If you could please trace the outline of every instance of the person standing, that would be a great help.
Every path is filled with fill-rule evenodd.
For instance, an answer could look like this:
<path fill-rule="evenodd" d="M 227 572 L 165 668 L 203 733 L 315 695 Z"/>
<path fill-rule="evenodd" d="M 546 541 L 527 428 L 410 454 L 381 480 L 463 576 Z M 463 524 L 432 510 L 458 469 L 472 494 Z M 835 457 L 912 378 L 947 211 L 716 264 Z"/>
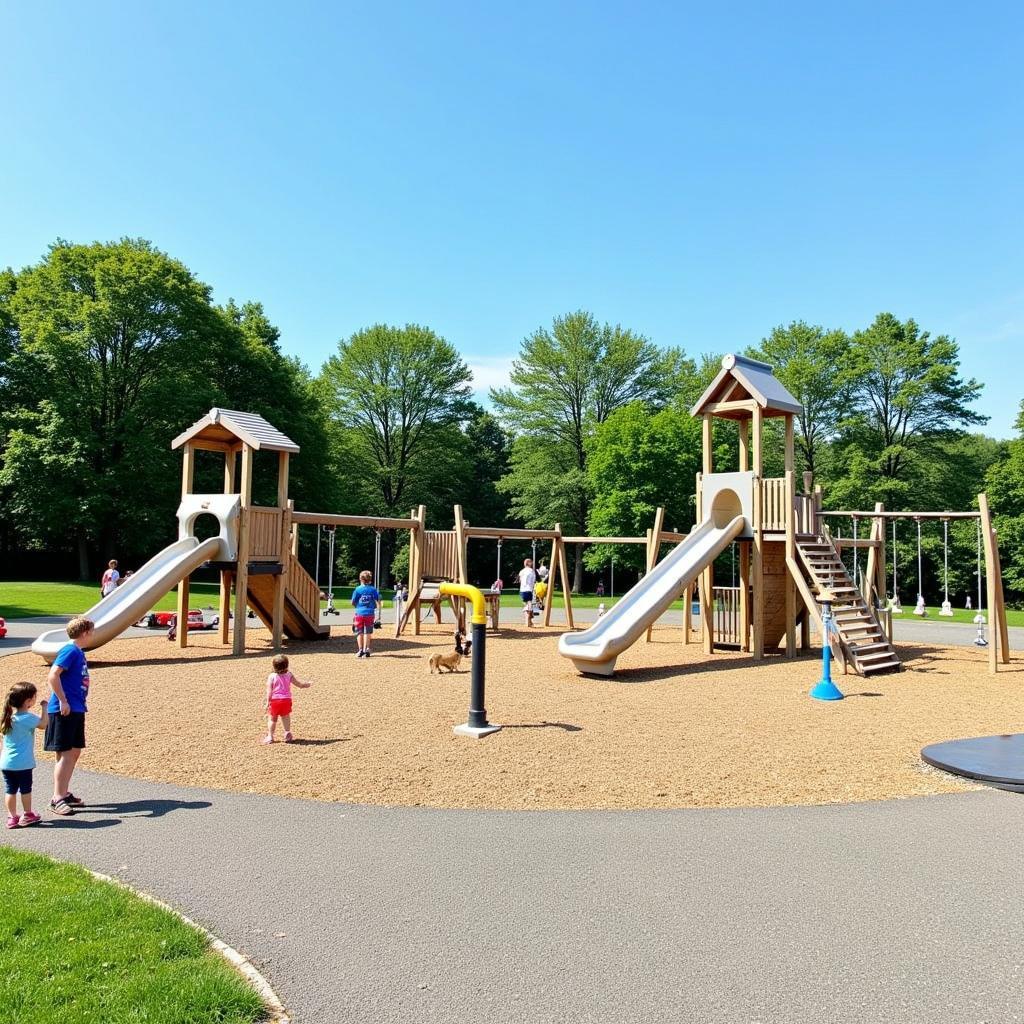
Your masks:
<path fill-rule="evenodd" d="M 70 791 L 71 778 L 85 745 L 85 719 L 90 676 L 84 649 L 88 645 L 95 625 L 89 618 L 79 617 L 71 620 L 66 627 L 69 642 L 60 649 L 49 671 L 48 682 L 52 692 L 47 705 L 48 715 L 45 729 L 44 750 L 55 753 L 53 798 L 50 803 L 51 811 L 62 816 L 73 814 L 75 808 L 84 806 L 84 802 Z"/>
<path fill-rule="evenodd" d="M 353 590 L 351 602 L 355 610 L 353 624 L 357 638 L 357 658 L 368 658 L 371 654 L 371 639 L 381 603 L 380 593 L 373 585 L 372 572 L 364 571 L 359 574 L 360 585 Z"/>
<path fill-rule="evenodd" d="M 108 568 L 104 573 L 101 579 L 101 597 L 106 597 L 117 588 L 120 577 L 117 560 L 111 559 L 108 564 Z"/>
<path fill-rule="evenodd" d="M 531 558 L 526 558 L 523 563 L 524 567 L 518 574 L 520 595 L 523 603 L 524 617 L 528 628 L 533 626 L 533 613 L 534 590 L 536 583 L 536 575 Z"/>

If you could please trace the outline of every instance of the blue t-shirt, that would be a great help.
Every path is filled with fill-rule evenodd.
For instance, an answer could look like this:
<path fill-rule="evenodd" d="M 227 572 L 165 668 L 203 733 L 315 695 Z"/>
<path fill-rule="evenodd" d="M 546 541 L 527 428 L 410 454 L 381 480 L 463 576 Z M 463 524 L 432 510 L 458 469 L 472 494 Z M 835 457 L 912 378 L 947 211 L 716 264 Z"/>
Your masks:
<path fill-rule="evenodd" d="M 353 592 L 351 602 L 355 609 L 357 615 L 371 616 L 375 614 L 376 603 L 380 602 L 380 593 L 373 585 L 359 585 Z"/>
<path fill-rule="evenodd" d="M 20 710 L 13 713 L 11 731 L 3 736 L 2 752 L 0 752 L 0 770 L 17 771 L 32 769 L 36 766 L 34 751 L 34 732 L 42 717 L 31 712 Z"/>
<path fill-rule="evenodd" d="M 89 683 L 89 670 L 84 652 L 75 643 L 67 643 L 58 653 L 53 664 L 62 669 L 60 680 L 71 712 L 87 712 L 86 700 Z M 52 692 L 48 704 L 49 714 L 58 714 L 60 709 L 57 695 Z"/>

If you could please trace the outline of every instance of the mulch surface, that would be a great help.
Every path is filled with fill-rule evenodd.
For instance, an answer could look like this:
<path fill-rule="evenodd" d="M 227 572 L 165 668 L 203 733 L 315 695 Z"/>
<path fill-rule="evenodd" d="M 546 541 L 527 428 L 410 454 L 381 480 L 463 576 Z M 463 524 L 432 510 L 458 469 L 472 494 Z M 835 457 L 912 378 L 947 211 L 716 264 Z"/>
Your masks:
<path fill-rule="evenodd" d="M 286 796 L 383 805 L 505 809 L 738 807 L 852 802 L 961 791 L 972 787 L 921 764 L 918 751 L 928 743 L 951 738 L 1024 731 L 1024 664 L 1019 659 L 992 678 L 987 673 L 987 655 L 972 648 L 899 647 L 907 671 L 873 679 L 836 676 L 847 699 L 829 704 L 811 700 L 807 692 L 820 676 L 819 656 L 755 662 L 746 655 L 722 652 L 706 659 L 698 644 L 682 645 L 678 629 L 656 628 L 652 644 L 638 643 L 621 657 L 615 679 L 583 678 L 557 652 L 558 629 L 511 629 L 487 641 L 487 712 L 504 730 L 481 741 L 455 736 L 451 726 L 466 721 L 470 678 L 468 660 L 456 674 L 430 675 L 426 658 L 450 648 L 449 631 L 433 626 L 418 638 L 377 635 L 371 659 L 356 659 L 352 634 L 336 627 L 329 643 L 295 645 L 288 651 L 296 676 L 315 685 L 294 692 L 293 743 L 262 746 L 265 679 L 271 669 L 269 633 L 249 631 L 250 654 L 233 660 L 210 634 L 193 634 L 184 653 L 161 637 L 116 641 L 91 653 L 92 691 L 84 767 L 153 780 Z M 0 685 L 30 678 L 45 692 L 46 667 L 32 654 L 0 659 Z"/>

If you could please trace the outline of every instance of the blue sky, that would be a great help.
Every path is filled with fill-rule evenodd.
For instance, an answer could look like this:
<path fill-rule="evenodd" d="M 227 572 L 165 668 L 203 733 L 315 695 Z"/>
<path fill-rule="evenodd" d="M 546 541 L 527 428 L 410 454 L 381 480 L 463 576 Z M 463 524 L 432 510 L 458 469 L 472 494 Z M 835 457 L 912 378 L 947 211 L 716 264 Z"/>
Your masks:
<path fill-rule="evenodd" d="M 284 346 L 316 369 L 341 337 L 375 321 L 426 323 L 453 342 L 472 364 L 482 387 L 501 381 L 523 335 L 579 307 L 694 354 L 738 349 L 793 318 L 855 330 L 883 309 L 959 339 L 965 373 L 986 384 L 980 407 L 996 436 L 1009 436 L 1024 386 L 1013 370 L 1024 353 L 1024 71 L 1024 7 L 1018 3 L 706 4 L 266 4 L 262 3 L 22 4 L 0 0 L 5 150 L 0 166 L 0 265 L 34 263 L 54 241 L 148 237 L 214 287 L 215 299 L 259 299 L 282 331 Z"/>

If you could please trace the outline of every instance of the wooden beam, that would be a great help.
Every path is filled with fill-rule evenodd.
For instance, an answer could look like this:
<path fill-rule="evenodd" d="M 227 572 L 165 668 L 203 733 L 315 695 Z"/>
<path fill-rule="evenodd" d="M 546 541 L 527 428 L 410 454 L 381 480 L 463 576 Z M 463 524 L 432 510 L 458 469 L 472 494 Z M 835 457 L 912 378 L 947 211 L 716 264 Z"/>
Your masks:
<path fill-rule="evenodd" d="M 961 519 L 977 519 L 981 517 L 980 512 L 911 512 L 907 511 L 899 512 L 885 511 L 878 513 L 872 511 L 820 510 L 819 515 L 823 517 L 861 518 L 868 519 L 875 517 L 886 520 L 899 519 L 922 519 L 926 520 Z M 820 493 L 820 487 L 816 486 L 816 493 Z"/>
<path fill-rule="evenodd" d="M 421 524 L 416 518 L 404 519 L 400 518 L 363 516 L 295 511 L 292 516 L 292 521 L 297 524 L 378 529 L 401 529 L 418 530 Z"/>
<path fill-rule="evenodd" d="M 560 539 L 566 544 L 647 544 L 649 538 L 645 537 L 596 537 L 574 536 L 565 536 Z"/>
<path fill-rule="evenodd" d="M 194 472 L 195 458 L 195 448 L 191 443 L 187 443 L 183 449 L 182 476 L 182 497 L 187 495 L 193 493 Z"/>
<path fill-rule="evenodd" d="M 482 539 L 501 539 L 554 540 L 559 534 L 554 530 L 536 530 L 516 528 L 502 528 L 465 526 L 464 531 L 466 537 Z M 584 538 L 585 541 L 590 541 L 590 538 Z"/>
<path fill-rule="evenodd" d="M 785 441 L 784 468 L 786 472 L 790 472 L 795 471 L 795 452 L 794 429 L 794 418 L 793 414 L 786 414 L 785 419 Z"/>
<path fill-rule="evenodd" d="M 750 597 L 751 575 L 751 543 L 741 542 L 739 547 L 740 555 L 739 566 L 740 588 L 739 602 L 740 606 L 740 627 L 741 639 L 740 648 L 741 652 L 749 652 L 751 647 L 751 606 Z"/>
<path fill-rule="evenodd" d="M 220 573 L 219 620 L 218 625 L 221 645 L 227 646 L 230 642 L 230 620 L 232 573 L 223 569 Z"/>
<path fill-rule="evenodd" d="M 236 478 L 236 472 L 237 452 L 233 449 L 224 452 L 224 494 L 231 494 L 235 492 Z"/>
<path fill-rule="evenodd" d="M 745 400 L 734 400 L 709 403 L 701 408 L 700 412 L 704 415 L 720 415 L 724 413 L 742 412 L 753 413 L 755 409 L 761 409 L 755 399 L 747 399 Z"/>
<path fill-rule="evenodd" d="M 284 612 L 291 557 L 289 547 L 291 528 L 290 516 L 293 503 L 285 499 L 285 504 L 282 510 L 279 540 L 279 560 L 282 566 L 282 572 L 275 577 L 272 616 L 272 642 L 274 650 L 280 650 L 283 644 Z M 283 458 L 287 459 L 287 453 L 282 453 Z M 319 608 L 319 597 L 316 602 Z M 287 494 L 287 481 L 285 492 Z"/>
<path fill-rule="evenodd" d="M 278 461 L 278 475 L 277 504 L 278 508 L 285 509 L 288 503 L 289 477 L 289 453 L 280 451 Z M 379 581 L 374 581 L 376 585 Z"/>
<path fill-rule="evenodd" d="M 664 506 L 659 506 L 655 513 L 654 524 L 649 533 L 646 562 L 646 574 L 650 573 L 657 563 L 660 552 L 661 540 L 661 534 L 664 522 L 665 510 Z M 653 623 L 647 627 L 646 636 L 646 642 L 651 643 L 653 632 Z"/>
<path fill-rule="evenodd" d="M 738 435 L 739 472 L 747 472 L 749 468 L 749 433 L 750 421 L 746 419 L 737 422 Z"/>
<path fill-rule="evenodd" d="M 233 654 L 237 656 L 244 654 L 247 622 L 248 555 L 249 545 L 250 519 L 249 511 L 251 504 L 253 468 L 253 449 L 247 445 L 242 448 L 241 459 L 240 496 L 241 508 L 239 519 L 238 560 L 235 578 L 235 601 L 233 637 Z"/>
<path fill-rule="evenodd" d="M 785 523 L 786 527 L 785 552 L 787 564 L 796 560 L 795 534 L 795 518 L 796 486 L 794 469 L 790 466 L 785 473 L 786 497 Z M 788 570 L 784 577 L 786 628 L 786 657 L 791 659 L 796 657 L 796 599 L 795 582 Z M 787 452 L 792 440 L 792 416 L 786 416 L 787 432 Z"/>
<path fill-rule="evenodd" d="M 764 418 L 760 406 L 755 406 L 752 427 L 753 434 L 752 441 L 752 470 L 756 477 L 760 478 L 763 474 L 762 446 L 763 438 L 763 422 Z"/>
<path fill-rule="evenodd" d="M 884 521 L 876 516 L 872 519 L 868 541 L 870 546 L 868 551 L 867 564 L 862 580 L 861 591 L 862 596 L 869 607 L 874 608 L 871 598 L 871 588 L 876 591 L 880 602 L 884 595 L 884 589 L 878 590 L 879 550 L 884 542 L 880 533 L 884 536 Z M 875 513 L 884 511 L 884 504 L 878 501 L 875 506 Z"/>
<path fill-rule="evenodd" d="M 461 504 L 455 504 L 454 509 L 454 528 L 457 546 L 457 560 L 459 577 L 458 581 L 462 584 L 468 584 L 467 544 L 463 511 Z"/>
<path fill-rule="evenodd" d="M 978 496 L 986 570 L 988 614 L 988 644 L 989 670 L 992 675 L 998 672 L 998 642 L 1000 638 L 997 626 L 998 580 L 996 564 L 997 560 L 994 531 L 993 529 L 987 495 L 983 493 Z"/>
<path fill-rule="evenodd" d="M 702 421 L 702 470 L 705 475 L 710 475 L 713 471 L 714 464 L 713 453 L 713 421 L 710 415 L 704 414 Z"/>
<path fill-rule="evenodd" d="M 564 605 L 567 621 L 567 628 L 571 630 L 575 628 L 568 566 L 565 545 L 561 535 L 560 524 L 556 523 L 555 527 L 556 537 L 554 544 L 558 552 L 561 568 L 561 576 L 562 580 Z"/>

